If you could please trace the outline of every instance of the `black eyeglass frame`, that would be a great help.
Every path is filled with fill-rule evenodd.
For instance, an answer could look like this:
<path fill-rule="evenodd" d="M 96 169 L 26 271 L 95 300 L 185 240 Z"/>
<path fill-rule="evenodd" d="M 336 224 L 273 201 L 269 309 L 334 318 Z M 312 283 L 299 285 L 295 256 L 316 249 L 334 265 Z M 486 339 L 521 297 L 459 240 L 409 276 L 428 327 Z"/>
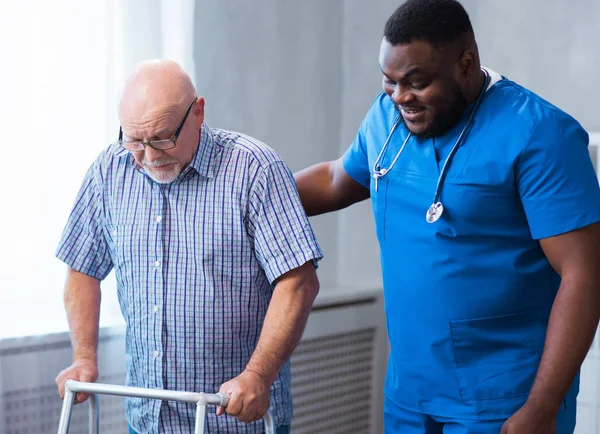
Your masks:
<path fill-rule="evenodd" d="M 149 146 L 156 150 L 166 150 L 174 148 L 176 146 L 176 142 L 181 132 L 189 114 L 193 106 L 197 99 L 195 98 L 188 108 L 184 117 L 174 134 L 169 139 L 151 140 L 147 142 L 138 140 L 132 141 L 123 140 L 123 133 L 122 128 L 120 125 L 117 143 L 124 148 L 132 152 L 139 152 L 144 150 L 146 146 Z M 142 147 L 132 147 L 133 144 L 140 144 Z"/>

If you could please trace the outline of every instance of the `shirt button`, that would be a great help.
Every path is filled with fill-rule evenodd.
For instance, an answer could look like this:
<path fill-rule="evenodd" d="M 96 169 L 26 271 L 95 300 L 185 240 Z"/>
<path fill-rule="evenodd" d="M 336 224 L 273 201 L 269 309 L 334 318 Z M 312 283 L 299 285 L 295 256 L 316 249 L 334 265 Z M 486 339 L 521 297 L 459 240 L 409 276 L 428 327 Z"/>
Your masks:
<path fill-rule="evenodd" d="M 154 312 L 158 312 L 159 311 L 159 307 L 160 306 L 156 305 L 154 307 Z"/>
<path fill-rule="evenodd" d="M 154 264 L 156 268 L 160 267 L 161 264 L 160 261 L 156 260 Z"/>
<path fill-rule="evenodd" d="M 160 215 L 156 217 L 156 220 L 159 224 L 162 220 L 162 215 L 161 217 Z"/>
<path fill-rule="evenodd" d="M 155 358 L 159 357 L 160 354 L 159 351 L 154 351 L 154 356 Z"/>

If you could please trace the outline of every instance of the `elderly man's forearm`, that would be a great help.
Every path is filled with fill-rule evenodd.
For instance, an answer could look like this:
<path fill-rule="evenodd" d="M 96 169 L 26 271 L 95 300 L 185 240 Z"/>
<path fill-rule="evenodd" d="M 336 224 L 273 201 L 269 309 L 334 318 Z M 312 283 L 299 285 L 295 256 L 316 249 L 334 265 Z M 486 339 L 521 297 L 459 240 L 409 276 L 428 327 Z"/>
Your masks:
<path fill-rule="evenodd" d="M 73 350 L 73 359 L 83 358 L 96 361 L 98 336 L 101 294 L 99 281 L 91 277 L 71 269 L 68 274 L 64 297 L 64 303 L 67 314 Z"/>
<path fill-rule="evenodd" d="M 271 384 L 277 376 L 280 369 L 291 355 L 301 338 L 312 306 L 319 289 L 319 284 L 312 261 L 293 271 L 277 284 L 268 310 L 258 344 L 250 360 L 246 366 L 246 370 L 253 371 L 265 379 Z"/>

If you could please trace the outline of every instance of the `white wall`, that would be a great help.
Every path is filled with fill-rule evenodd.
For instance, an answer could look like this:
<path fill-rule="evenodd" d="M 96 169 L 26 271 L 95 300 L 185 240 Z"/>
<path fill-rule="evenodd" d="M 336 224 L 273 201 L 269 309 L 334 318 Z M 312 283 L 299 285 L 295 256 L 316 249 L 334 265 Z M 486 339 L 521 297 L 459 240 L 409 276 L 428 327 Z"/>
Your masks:
<path fill-rule="evenodd" d="M 573 115 L 590 131 L 600 131 L 600 88 L 597 83 L 600 72 L 600 52 L 597 48 L 597 43 L 600 39 L 600 0 L 508 0 L 498 1 L 462 0 L 471 17 L 479 44 L 483 62 L 493 69 L 526 86 Z"/>
<path fill-rule="evenodd" d="M 297 170 L 313 162 L 334 158 L 337 152 L 341 86 L 340 43 L 342 19 L 340 1 L 321 2 L 314 1 L 292 2 L 280 2 L 269 0 L 258 0 L 250 2 L 199 0 L 196 6 L 196 63 L 198 92 L 206 97 L 206 121 L 213 126 L 243 132 L 263 141 L 279 152 L 293 170 Z M 335 233 L 336 216 L 327 216 L 313 221 L 326 257 L 319 271 L 323 286 L 333 286 L 336 268 L 335 237 L 325 235 Z"/>
<path fill-rule="evenodd" d="M 372 100 L 380 88 L 377 55 L 383 23 L 398 2 L 382 1 L 375 8 L 372 3 L 356 0 L 305 0 L 301 2 L 281 2 L 274 0 L 259 0 L 247 3 L 230 0 L 218 1 L 198 0 L 196 6 L 196 80 L 200 93 L 206 97 L 207 121 L 214 126 L 241 131 L 261 139 L 279 152 L 293 171 L 318 162 L 337 158 L 350 142 Z M 346 213 L 313 218 L 312 222 L 325 255 L 319 274 L 323 287 L 356 286 L 375 287 L 380 283 L 379 257 L 369 205 L 365 204 Z M 364 246 L 368 246 L 369 254 L 364 254 Z"/>

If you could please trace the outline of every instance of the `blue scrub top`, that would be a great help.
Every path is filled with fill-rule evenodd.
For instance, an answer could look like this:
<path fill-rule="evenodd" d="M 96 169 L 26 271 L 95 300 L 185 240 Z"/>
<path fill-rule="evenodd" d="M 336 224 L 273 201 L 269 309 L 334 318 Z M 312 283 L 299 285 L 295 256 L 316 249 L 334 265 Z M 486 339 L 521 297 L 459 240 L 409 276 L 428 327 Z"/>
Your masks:
<path fill-rule="evenodd" d="M 535 378 L 544 344 L 549 315 L 560 281 L 541 249 L 538 240 L 570 231 L 600 221 L 600 191 L 588 151 L 588 135 L 573 118 L 526 89 L 506 78 L 492 85 L 484 96 L 470 132 L 451 162 L 440 194 L 445 211 L 437 223 L 427 224 L 425 214 L 433 199 L 439 174 L 445 158 L 466 123 L 466 116 L 448 133 L 440 137 L 425 139 L 412 136 L 392 170 L 380 180 L 377 192 L 372 174 L 373 167 L 398 113 L 389 97 L 383 93 L 378 96 L 360 127 L 357 137 L 343 157 L 345 170 L 355 180 L 370 190 L 381 254 L 386 312 L 391 351 L 385 393 L 392 401 L 407 409 L 447 417 L 493 419 L 510 417 L 525 401 Z M 381 163 L 382 169 L 390 166 L 409 131 L 401 124 L 392 137 Z M 578 388 L 577 379 L 566 400 L 574 406 Z"/>

